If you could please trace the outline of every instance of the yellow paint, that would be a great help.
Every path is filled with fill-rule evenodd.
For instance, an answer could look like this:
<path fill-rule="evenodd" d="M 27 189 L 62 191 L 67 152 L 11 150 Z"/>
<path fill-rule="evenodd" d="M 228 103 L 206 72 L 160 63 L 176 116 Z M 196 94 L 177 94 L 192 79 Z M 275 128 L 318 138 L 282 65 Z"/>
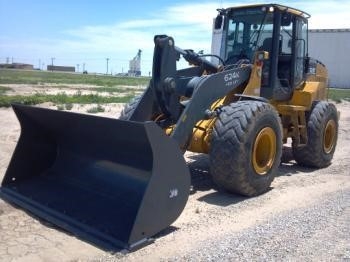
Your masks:
<path fill-rule="evenodd" d="M 302 106 L 286 104 L 282 104 L 275 105 L 277 110 L 280 115 L 282 119 L 282 123 L 284 123 L 283 128 L 283 143 L 286 143 L 288 137 L 293 137 L 296 142 L 296 138 L 300 144 L 305 144 L 307 140 L 306 118 L 305 117 L 306 107 Z"/>
<path fill-rule="evenodd" d="M 289 104 L 294 105 L 301 106 L 305 106 L 307 110 L 310 110 L 312 105 L 313 101 L 318 100 L 325 100 L 326 98 L 326 83 L 324 82 L 314 82 L 308 81 L 303 84 L 303 88 L 299 89 L 296 89 L 293 94 L 292 98 Z"/>
<path fill-rule="evenodd" d="M 260 88 L 262 69 L 262 60 L 268 59 L 268 52 L 261 51 L 256 53 L 254 62 L 250 77 L 246 86 L 242 86 L 235 91 L 230 92 L 224 97 L 218 100 L 212 104 L 211 109 L 212 111 L 221 106 L 227 105 L 239 99 L 234 95 L 237 93 L 254 96 L 260 96 Z M 192 138 L 189 144 L 188 149 L 189 151 L 201 153 L 209 153 L 210 145 L 210 141 L 213 127 L 215 123 L 216 118 L 212 119 L 204 120 L 197 122 L 193 130 Z"/>
<path fill-rule="evenodd" d="M 305 112 L 310 110 L 313 102 L 317 100 L 325 100 L 327 96 L 328 75 L 327 70 L 323 65 L 318 63 L 316 66 L 316 74 L 308 76 L 306 80 L 300 86 L 295 88 L 292 97 L 289 101 L 277 101 L 271 100 L 270 103 L 275 107 L 282 119 L 283 127 L 283 142 L 287 142 L 287 138 L 292 137 L 300 142 L 300 144 L 305 144 L 307 140 L 307 136 Z M 213 110 L 222 106 L 227 105 L 238 100 L 235 93 L 252 96 L 260 96 L 261 77 L 262 73 L 263 60 L 268 58 L 268 52 L 261 51 L 256 53 L 250 76 L 248 82 L 235 90 L 230 92 L 225 96 L 212 104 L 210 109 Z M 192 152 L 205 153 L 209 153 L 210 149 L 210 142 L 216 118 L 198 121 L 193 129 L 192 136 L 187 149 Z M 259 149 L 257 144 L 257 155 L 255 166 L 258 173 L 262 175 L 264 174 L 265 167 L 267 167 L 273 158 L 273 154 Z M 271 131 L 267 130 L 262 141 L 273 141 Z M 169 135 L 173 132 L 175 126 L 171 126 L 164 131 Z M 260 164 L 264 159 L 265 153 L 269 155 L 268 161 L 264 165 Z M 331 141 L 331 134 L 324 139 Z M 187 116 L 184 116 L 180 121 L 186 121 Z"/>
<path fill-rule="evenodd" d="M 252 157 L 253 168 L 254 168 L 256 173 L 260 175 L 266 175 L 271 168 L 275 161 L 276 151 L 277 138 L 274 130 L 270 127 L 264 127 L 258 134 L 255 139 L 253 148 Z"/>
<path fill-rule="evenodd" d="M 207 120 L 199 121 L 193 129 L 193 133 L 192 138 L 189 145 L 188 150 L 193 152 L 204 153 L 209 153 L 210 143 L 210 139 L 212 131 L 212 128 L 215 121 L 215 119 L 210 119 L 212 120 Z"/>
<path fill-rule="evenodd" d="M 328 82 L 328 72 L 325 66 L 319 63 L 317 63 L 316 68 L 316 74 L 314 75 L 309 75 L 307 79 L 307 81 L 323 82 L 327 84 Z"/>
<path fill-rule="evenodd" d="M 268 58 L 269 55 L 268 52 L 260 51 L 262 52 L 258 52 L 255 54 L 254 65 L 252 68 L 251 74 L 247 85 L 245 89 L 244 90 L 243 95 L 257 96 L 261 96 L 260 95 L 261 77 L 262 73 L 263 60 Z"/>
<path fill-rule="evenodd" d="M 196 123 L 195 127 L 193 128 L 193 132 L 191 140 L 188 147 L 188 150 L 193 152 L 202 153 L 209 153 L 210 144 L 210 140 L 212 132 L 212 129 L 215 122 L 216 118 L 212 118 L 214 119 L 202 120 Z M 223 98 L 218 100 L 212 104 L 211 109 L 212 110 L 214 110 L 222 105 L 227 104 L 227 96 Z"/>
<path fill-rule="evenodd" d="M 336 126 L 336 122 L 332 119 L 330 119 L 327 123 L 325 128 L 323 140 L 323 149 L 325 153 L 329 154 L 333 149 L 336 143 L 336 135 L 337 131 Z"/>
<path fill-rule="evenodd" d="M 271 102 L 276 108 L 282 119 L 283 124 L 283 141 L 286 142 L 288 137 L 292 137 L 295 141 L 297 140 L 301 145 L 306 143 L 307 139 L 306 118 L 305 113 L 311 110 L 313 102 L 318 100 L 322 101 L 327 99 L 328 72 L 325 66 L 317 62 L 315 74 L 308 75 L 306 81 L 294 89 L 293 95 L 290 101 L 281 102 L 271 101 Z"/>

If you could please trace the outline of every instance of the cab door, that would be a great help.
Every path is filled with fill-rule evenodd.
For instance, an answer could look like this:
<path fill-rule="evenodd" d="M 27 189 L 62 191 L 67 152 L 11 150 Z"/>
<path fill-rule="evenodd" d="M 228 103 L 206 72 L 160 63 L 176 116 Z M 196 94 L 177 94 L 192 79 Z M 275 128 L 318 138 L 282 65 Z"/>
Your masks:
<path fill-rule="evenodd" d="M 307 54 L 307 45 L 308 47 L 307 38 L 307 21 L 300 17 L 296 17 L 294 27 L 294 37 L 293 53 L 292 66 L 292 83 L 294 88 L 298 87 L 305 79 L 305 61 Z"/>

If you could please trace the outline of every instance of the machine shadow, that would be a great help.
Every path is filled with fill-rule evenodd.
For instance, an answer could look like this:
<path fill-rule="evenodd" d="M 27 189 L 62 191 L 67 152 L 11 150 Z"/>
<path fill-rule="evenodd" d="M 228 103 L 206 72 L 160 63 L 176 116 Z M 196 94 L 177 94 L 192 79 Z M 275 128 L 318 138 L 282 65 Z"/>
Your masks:
<path fill-rule="evenodd" d="M 217 186 L 213 181 L 210 175 L 209 166 L 209 159 L 208 155 L 204 154 L 196 154 L 194 155 L 186 156 L 189 160 L 187 164 L 189 168 L 191 176 L 191 190 L 190 194 L 194 194 L 198 192 L 208 191 L 208 194 L 200 197 L 196 200 L 205 202 L 209 204 L 220 206 L 227 206 L 238 203 L 246 200 L 250 197 L 245 197 L 237 194 L 233 194 L 226 192 L 222 189 Z M 215 189 L 215 192 L 211 191 Z"/>
<path fill-rule="evenodd" d="M 210 204 L 221 206 L 227 206 L 241 202 L 251 198 L 252 197 L 247 197 L 236 194 L 229 193 L 218 187 L 213 181 L 210 175 L 209 164 L 209 159 L 208 155 L 204 154 L 192 154 L 186 156 L 188 166 L 190 171 L 191 177 L 191 190 L 190 194 L 194 194 L 198 192 L 208 191 L 208 194 L 198 198 L 198 201 L 203 201 Z M 290 176 L 301 173 L 310 173 L 316 170 L 315 168 L 310 168 L 301 166 L 296 163 L 293 156 L 291 147 L 285 146 L 282 152 L 281 162 L 276 174 L 276 177 L 283 176 Z M 271 186 L 269 190 L 273 189 Z M 213 189 L 216 192 L 212 192 Z"/>
<path fill-rule="evenodd" d="M 306 167 L 298 165 L 294 159 L 292 149 L 290 146 L 284 146 L 283 149 L 282 153 L 281 162 L 277 172 L 276 177 L 283 176 L 290 176 L 301 173 L 309 173 L 313 172 L 318 169 L 314 168 Z"/>
<path fill-rule="evenodd" d="M 202 201 L 208 204 L 225 207 L 227 206 L 234 205 L 252 198 L 226 192 L 215 184 L 211 177 L 209 167 L 209 156 L 205 154 L 195 154 L 191 153 L 185 155 L 186 160 L 190 171 L 191 179 L 191 185 L 190 196 L 200 192 L 205 192 L 206 194 L 198 198 L 197 201 Z M 312 173 L 315 169 L 299 166 L 293 158 L 292 149 L 287 146 L 283 147 L 283 151 L 281 159 L 281 163 L 277 171 L 276 177 L 283 176 L 291 176 L 300 173 Z M 154 236 L 154 239 L 160 239 L 180 229 L 171 225 Z M 271 186 L 269 190 L 273 189 Z"/>

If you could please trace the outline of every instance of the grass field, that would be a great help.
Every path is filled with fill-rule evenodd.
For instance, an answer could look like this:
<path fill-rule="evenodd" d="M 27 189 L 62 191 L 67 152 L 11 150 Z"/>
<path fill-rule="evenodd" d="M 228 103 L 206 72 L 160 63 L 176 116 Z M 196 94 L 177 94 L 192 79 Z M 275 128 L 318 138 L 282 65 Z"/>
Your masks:
<path fill-rule="evenodd" d="M 18 95 L 12 96 L 0 95 L 0 107 L 10 107 L 12 103 L 19 103 L 27 105 L 34 105 L 47 102 L 51 102 L 55 104 L 74 104 L 72 103 L 81 104 L 90 104 L 97 103 L 95 104 L 106 103 L 125 103 L 131 100 L 135 95 L 127 95 L 122 97 L 118 97 L 108 96 L 110 97 L 95 95 L 96 94 L 86 95 L 77 94 L 70 96 L 64 93 L 55 95 L 40 94 L 36 94 L 29 96 L 22 96 Z"/>
<path fill-rule="evenodd" d="M 2 86 L 0 86 L 0 95 L 4 94 L 5 92 L 11 90 L 10 88 Z"/>
<path fill-rule="evenodd" d="M 20 103 L 28 105 L 33 105 L 47 102 L 51 102 L 58 105 L 67 105 L 75 103 L 79 104 L 122 103 L 126 103 L 134 96 L 136 91 L 135 86 L 139 91 L 148 84 L 150 78 L 146 77 L 121 77 L 105 75 L 81 74 L 58 72 L 4 69 L 0 69 L 0 107 L 9 107 L 11 103 Z M 38 88 L 47 89 L 51 87 L 47 84 L 55 84 L 56 89 L 66 88 L 75 90 L 73 85 L 89 85 L 88 90 L 97 92 L 97 94 L 91 94 L 85 95 L 81 93 L 80 89 L 72 95 L 68 95 L 61 91 L 57 95 L 47 94 L 43 91 L 29 95 L 6 95 L 6 92 L 12 89 L 6 86 L 9 84 L 20 84 L 33 86 Z M 102 92 L 112 93 L 110 96 L 103 96 L 98 94 Z"/>
<path fill-rule="evenodd" d="M 330 88 L 328 94 L 329 99 L 333 100 L 334 101 L 339 103 L 342 100 L 350 101 L 350 89 L 338 89 Z"/>
<path fill-rule="evenodd" d="M 11 103 L 17 102 L 29 105 L 33 105 L 48 102 L 52 102 L 59 105 L 69 105 L 74 103 L 81 104 L 85 104 L 118 103 L 127 103 L 135 94 L 135 87 L 146 87 L 150 79 L 147 77 L 120 77 L 101 75 L 92 75 L 68 73 L 40 71 L 31 71 L 7 69 L 0 69 L 0 107 L 9 107 Z M 56 88 L 72 88 L 68 85 L 80 84 L 78 85 L 90 85 L 89 90 L 97 92 L 97 94 L 82 95 L 79 91 L 72 95 L 68 95 L 64 93 L 59 93 L 56 95 L 41 93 L 36 93 L 28 96 L 20 95 L 6 95 L 7 91 L 12 90 L 5 84 L 20 84 L 33 85 L 39 87 L 49 87 L 44 84 L 57 84 Z M 336 89 L 330 88 L 328 94 L 329 98 L 337 103 L 343 100 L 350 101 L 350 89 Z M 120 95 L 100 96 L 98 92 L 116 93 Z"/>
<path fill-rule="evenodd" d="M 39 71 L 24 70 L 4 69 L 0 69 L 0 84 L 32 84 L 39 85 L 43 83 L 68 84 L 81 84 L 101 86 L 106 87 L 110 87 L 122 85 L 137 86 L 142 85 L 147 85 L 150 79 L 149 77 L 122 77 L 106 75 L 85 74 L 69 73 L 61 72 Z"/>

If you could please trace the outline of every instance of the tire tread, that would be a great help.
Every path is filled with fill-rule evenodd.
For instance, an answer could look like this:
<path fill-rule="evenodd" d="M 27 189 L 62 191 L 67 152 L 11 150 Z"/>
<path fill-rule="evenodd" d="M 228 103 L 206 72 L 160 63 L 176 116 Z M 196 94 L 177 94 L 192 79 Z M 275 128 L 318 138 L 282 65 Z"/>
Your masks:
<path fill-rule="evenodd" d="M 223 188 L 228 191 L 248 196 L 254 196 L 267 191 L 274 177 L 272 173 L 276 170 L 271 170 L 271 174 L 267 175 L 266 179 L 262 179 L 263 183 L 254 184 L 249 176 L 246 163 L 248 158 L 247 145 L 251 142 L 247 136 L 255 126 L 258 119 L 265 114 L 269 114 L 275 119 L 279 126 L 277 138 L 281 140 L 280 119 L 277 113 L 271 105 L 260 101 L 240 101 L 224 107 L 217 118 L 213 132 L 212 142 L 210 156 L 211 173 L 214 181 L 218 186 Z M 277 149 L 276 158 L 274 165 L 274 169 L 279 165 L 281 149 Z"/>

